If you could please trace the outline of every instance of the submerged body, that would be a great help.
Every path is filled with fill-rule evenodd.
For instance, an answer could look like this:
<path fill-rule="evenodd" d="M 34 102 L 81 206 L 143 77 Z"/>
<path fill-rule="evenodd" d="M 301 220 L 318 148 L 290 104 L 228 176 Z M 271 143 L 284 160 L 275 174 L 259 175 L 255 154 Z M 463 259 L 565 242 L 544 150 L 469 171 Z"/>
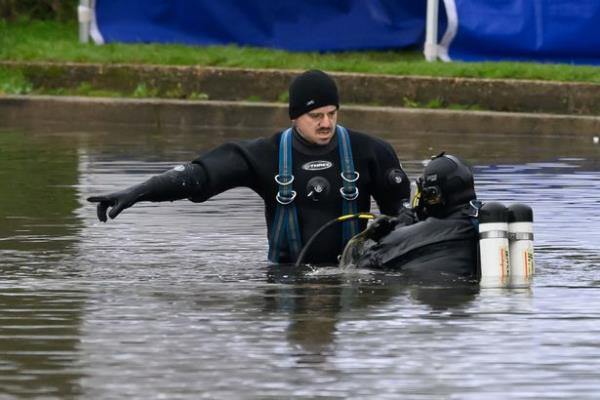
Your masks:
<path fill-rule="evenodd" d="M 384 216 L 375 221 L 368 229 L 351 240 L 345 250 L 341 259 L 342 267 L 353 265 L 360 268 L 371 268 L 403 271 L 406 276 L 420 280 L 449 280 L 460 279 L 475 280 L 479 279 L 478 247 L 478 230 L 477 221 L 474 217 L 478 211 L 472 171 L 469 166 L 456 157 L 442 153 L 433 158 L 426 166 L 422 176 L 417 179 L 417 189 L 413 209 L 402 209 L 397 217 Z"/>
<path fill-rule="evenodd" d="M 268 138 L 224 145 L 193 161 L 193 168 L 199 170 L 198 174 L 203 175 L 204 184 L 189 198 L 193 201 L 201 202 L 228 189 L 238 186 L 246 186 L 256 192 L 264 201 L 266 220 L 270 239 L 273 222 L 278 204 L 276 200 L 278 189 L 274 176 L 278 164 L 277 150 L 281 137 L 280 132 Z M 299 134 L 294 134 L 292 142 L 294 180 L 292 184 L 297 194 L 294 200 L 297 208 L 302 243 L 306 243 L 324 223 L 343 214 L 340 190 L 343 184 L 339 168 L 340 163 L 337 140 L 331 140 L 326 146 L 309 144 Z M 369 212 L 371 205 L 371 196 L 375 199 L 381 211 L 387 214 L 396 214 L 404 199 L 409 198 L 409 183 L 391 146 L 380 140 L 358 132 L 348 131 L 352 145 L 355 170 L 361 175 L 356 183 L 360 195 L 356 200 L 359 212 Z M 311 263 L 337 263 L 337 257 L 344 247 L 339 223 L 319 235 L 319 245 L 313 247 L 305 260 Z M 279 262 L 292 262 L 296 260 L 284 255 Z M 361 221 L 361 231 L 366 224 Z"/>
<path fill-rule="evenodd" d="M 337 124 L 339 99 L 335 81 L 323 71 L 310 70 L 293 79 L 289 89 L 289 115 L 292 127 L 267 138 L 224 144 L 188 163 L 156 176 L 143 183 L 118 192 L 87 198 L 97 204 L 98 219 L 106 223 L 108 217 L 115 218 L 124 210 L 141 201 L 172 201 L 181 199 L 202 202 L 231 188 L 248 186 L 264 200 L 266 220 L 269 234 L 269 260 L 278 263 L 292 263 L 298 259 L 302 246 L 328 221 L 348 213 L 370 211 L 372 196 L 383 213 L 395 215 L 410 195 L 410 184 L 391 145 L 378 138 L 346 129 Z M 314 246 L 305 262 L 337 264 L 337 258 L 349 239 L 365 227 L 364 222 L 350 221 L 323 232 L 318 246 Z"/>
<path fill-rule="evenodd" d="M 430 217 L 424 220 L 408 225 L 398 225 L 390 232 L 380 239 L 374 240 L 370 235 L 368 230 L 354 238 L 345 249 L 340 263 L 342 267 L 355 266 L 353 267 L 400 271 L 407 277 L 422 280 L 451 280 L 458 279 L 475 280 L 478 276 L 478 234 L 476 226 L 463 208 L 443 218 Z"/>
<path fill-rule="evenodd" d="M 275 178 L 278 162 L 278 149 L 282 135 L 281 131 L 271 137 L 224 144 L 199 157 L 188 164 L 179 166 L 132 188 L 104 197 L 98 208 L 98 218 L 105 221 L 107 208 L 110 204 L 117 204 L 108 214 L 113 219 L 121 210 L 141 201 L 168 201 L 188 199 L 194 202 L 203 202 L 227 190 L 237 187 L 248 187 L 261 197 L 265 206 L 265 215 L 270 241 L 276 212 L 279 205 L 276 198 L 279 189 Z M 340 173 L 340 157 L 335 132 L 332 140 L 326 145 L 318 145 L 307 142 L 295 131 L 292 136 L 293 188 L 297 193 L 294 202 L 297 209 L 302 243 L 306 243 L 325 222 L 344 214 L 340 189 L 344 185 Z M 371 205 L 371 196 L 375 199 L 379 208 L 383 213 L 395 215 L 410 192 L 410 184 L 392 147 L 384 141 L 365 134 L 348 130 L 348 134 L 351 141 L 355 171 L 359 173 L 359 178 L 355 183 L 359 194 L 355 200 L 358 212 L 369 212 Z M 326 263 L 335 264 L 345 245 L 339 224 L 323 232 L 319 237 L 319 246 L 313 246 L 305 261 L 309 263 Z M 294 257 L 286 253 L 284 248 L 277 262 L 290 263 L 296 261 Z M 360 221 L 360 230 L 364 229 L 367 223 Z"/>

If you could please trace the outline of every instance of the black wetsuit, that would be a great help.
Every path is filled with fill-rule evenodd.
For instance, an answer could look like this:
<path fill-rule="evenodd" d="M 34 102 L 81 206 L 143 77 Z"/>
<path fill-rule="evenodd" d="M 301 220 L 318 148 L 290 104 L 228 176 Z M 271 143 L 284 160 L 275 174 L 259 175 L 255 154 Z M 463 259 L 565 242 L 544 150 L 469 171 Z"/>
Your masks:
<path fill-rule="evenodd" d="M 278 171 L 280 132 L 270 137 L 221 145 L 193 161 L 196 168 L 194 179 L 189 180 L 194 186 L 188 199 L 197 202 L 202 202 L 226 190 L 236 187 L 248 187 L 260 195 L 265 204 L 265 215 L 270 237 L 271 227 L 277 206 L 276 197 L 278 187 L 274 179 Z M 339 190 L 343 184 L 340 174 L 340 160 L 337 138 L 333 138 L 329 144 L 322 146 L 310 144 L 294 132 L 293 139 L 293 189 L 298 193 L 295 200 L 303 245 L 325 223 L 342 215 L 342 200 Z M 394 215 L 410 195 L 410 182 L 402 170 L 393 148 L 383 140 L 361 133 L 348 131 L 351 143 L 354 166 L 360 177 L 356 183 L 359 190 L 357 203 L 359 212 L 368 212 L 371 207 L 371 195 L 375 200 L 382 214 Z M 335 224 L 321 234 L 305 259 L 308 263 L 335 263 L 344 246 L 340 224 Z M 279 262 L 292 262 L 296 260 L 283 259 Z"/>
<path fill-rule="evenodd" d="M 426 280 L 451 279 L 459 277 L 469 279 L 478 277 L 477 252 L 478 235 L 476 226 L 466 211 L 468 206 L 464 206 L 443 218 L 429 217 L 422 221 L 407 226 L 398 226 L 388 234 L 374 243 L 363 245 L 358 254 L 354 254 L 353 264 L 360 268 L 371 268 L 403 271 L 407 276 Z"/>

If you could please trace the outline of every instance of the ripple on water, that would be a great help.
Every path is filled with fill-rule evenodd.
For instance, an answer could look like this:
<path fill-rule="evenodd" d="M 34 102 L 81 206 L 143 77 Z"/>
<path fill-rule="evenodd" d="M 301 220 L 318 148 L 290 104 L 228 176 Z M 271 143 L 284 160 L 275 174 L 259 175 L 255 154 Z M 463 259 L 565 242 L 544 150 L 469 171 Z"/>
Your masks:
<path fill-rule="evenodd" d="M 94 135 L 82 133 L 82 143 L 41 142 L 55 151 L 17 155 L 10 159 L 44 160 L 55 196 L 65 196 L 51 207 L 33 186 L 22 189 L 31 196 L 20 197 L 1 229 L 0 254 L 0 396 L 54 398 L 347 398 L 468 399 L 595 398 L 599 390 L 600 353 L 596 344 L 600 331 L 600 234 L 595 226 L 600 226 L 600 173 L 587 147 L 553 156 L 561 144 L 550 137 L 531 151 L 534 162 L 505 162 L 514 155 L 512 138 L 486 137 L 486 142 L 460 142 L 467 158 L 480 159 L 481 149 L 500 148 L 489 155 L 494 165 L 479 161 L 475 169 L 478 194 L 484 201 L 521 202 L 534 206 L 537 274 L 530 288 L 510 289 L 442 285 L 432 286 L 406 284 L 398 274 L 380 274 L 364 270 L 345 272 L 329 267 L 292 271 L 270 267 L 265 259 L 267 243 L 261 202 L 251 191 L 237 188 L 200 205 L 187 202 L 137 205 L 106 225 L 97 221 L 94 208 L 84 200 L 87 196 L 128 186 L 180 163 L 174 157 L 188 159 L 204 133 L 190 136 L 185 144 L 158 135 L 106 136 L 106 144 Z M 416 149 L 404 163 L 413 178 L 421 172 L 426 146 L 409 137 Z M 74 175 L 62 170 L 69 162 L 52 163 L 64 153 L 67 160 L 76 159 Z M 450 150 L 457 136 L 438 138 Z M 0 174 L 15 174 L 9 165 Z M 79 146 L 74 159 L 69 146 Z"/>

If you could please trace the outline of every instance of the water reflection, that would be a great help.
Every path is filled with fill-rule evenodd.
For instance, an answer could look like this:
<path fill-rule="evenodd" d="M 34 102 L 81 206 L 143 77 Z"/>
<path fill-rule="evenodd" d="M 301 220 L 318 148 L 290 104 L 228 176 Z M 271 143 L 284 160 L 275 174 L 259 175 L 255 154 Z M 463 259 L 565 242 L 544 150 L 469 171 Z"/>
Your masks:
<path fill-rule="evenodd" d="M 243 139 L 270 132 L 204 130 L 193 132 L 32 132 L 0 131 L 0 206 L 0 397 L 109 398 L 316 398 L 544 398 L 550 391 L 563 398 L 596 398 L 600 353 L 596 344 L 600 329 L 600 235 L 595 227 L 600 225 L 600 149 L 585 138 L 471 135 L 386 135 L 398 151 L 411 178 L 422 171 L 422 160 L 441 150 L 454 152 L 476 165 L 476 185 L 481 199 L 532 204 L 535 216 L 537 274 L 530 289 L 484 289 L 471 285 L 424 285 L 407 283 L 401 275 L 359 271 L 344 273 L 328 267 L 300 271 L 269 267 L 262 204 L 250 190 L 236 189 L 200 205 L 184 202 L 137 205 L 106 225 L 97 221 L 93 207 L 84 200 L 87 196 L 131 185 L 184 161 L 227 139 Z"/>
<path fill-rule="evenodd" d="M 30 396 L 57 397 L 70 397 L 81 393 L 80 380 L 83 375 L 79 367 L 78 345 L 81 339 L 80 325 L 82 318 L 81 309 L 85 300 L 85 293 L 76 291 L 15 288 L 2 288 L 0 292 L 0 369 L 0 392 L 17 397 Z"/>
<path fill-rule="evenodd" d="M 73 250 L 80 238 L 81 221 L 76 217 L 76 211 L 80 206 L 77 195 L 77 186 L 79 179 L 77 149 L 68 137 L 39 137 L 21 132 L 0 132 L 0 238 L 0 393 L 17 397 L 70 397 L 81 393 L 80 384 L 82 373 L 78 367 L 78 345 L 81 339 L 82 308 L 85 301 L 85 292 L 80 286 L 68 287 L 67 279 L 81 276 L 79 269 L 68 262 L 74 255 Z"/>
<path fill-rule="evenodd" d="M 5 249 L 29 251 L 39 251 L 46 250 L 55 251 L 67 248 L 77 239 L 78 221 L 74 214 L 79 205 L 77 200 L 76 187 L 78 180 L 78 164 L 77 149 L 67 138 L 41 138 L 33 137 L 22 132 L 0 132 L 0 192 L 4 195 L 0 196 L 0 248 Z"/>
<path fill-rule="evenodd" d="M 274 285 L 265 289 L 265 311 L 285 313 L 290 321 L 286 331 L 286 337 L 290 344 L 299 346 L 303 351 L 303 362 L 322 362 L 335 343 L 338 323 L 359 310 L 363 310 L 395 301 L 397 297 L 406 296 L 418 303 L 428 306 L 433 313 L 447 312 L 455 316 L 460 315 L 460 309 L 472 301 L 479 292 L 479 286 L 465 283 L 445 284 L 445 286 L 428 286 L 411 284 L 400 274 L 361 271 L 341 272 L 334 267 L 300 270 L 290 267 L 270 266 L 268 270 L 268 282 Z"/>

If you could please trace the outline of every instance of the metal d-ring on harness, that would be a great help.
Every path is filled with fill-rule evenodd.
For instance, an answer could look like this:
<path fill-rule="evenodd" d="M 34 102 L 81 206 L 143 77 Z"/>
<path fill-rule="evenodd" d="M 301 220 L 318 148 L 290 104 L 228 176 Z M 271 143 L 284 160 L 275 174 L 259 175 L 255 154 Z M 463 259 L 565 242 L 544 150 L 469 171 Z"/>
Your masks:
<path fill-rule="evenodd" d="M 292 172 L 292 128 L 282 132 L 279 149 L 279 170 L 275 178 L 278 188 L 276 199 L 278 203 L 271 232 L 269 254 L 269 260 L 273 262 L 279 262 L 281 255 L 287 251 L 291 259 L 296 260 L 302 250 L 300 229 L 294 200 L 297 194 L 292 188 L 292 183 L 294 179 Z M 358 208 L 356 203 L 359 193 L 356 183 L 359 178 L 359 173 L 354 170 L 350 140 L 347 130 L 339 124 L 336 128 L 340 158 L 342 165 L 342 170 L 341 174 L 343 185 L 339 190 L 343 200 L 342 203 L 343 215 L 356 214 Z M 360 231 L 357 219 L 349 219 L 343 221 L 342 234 L 343 245 Z"/>

